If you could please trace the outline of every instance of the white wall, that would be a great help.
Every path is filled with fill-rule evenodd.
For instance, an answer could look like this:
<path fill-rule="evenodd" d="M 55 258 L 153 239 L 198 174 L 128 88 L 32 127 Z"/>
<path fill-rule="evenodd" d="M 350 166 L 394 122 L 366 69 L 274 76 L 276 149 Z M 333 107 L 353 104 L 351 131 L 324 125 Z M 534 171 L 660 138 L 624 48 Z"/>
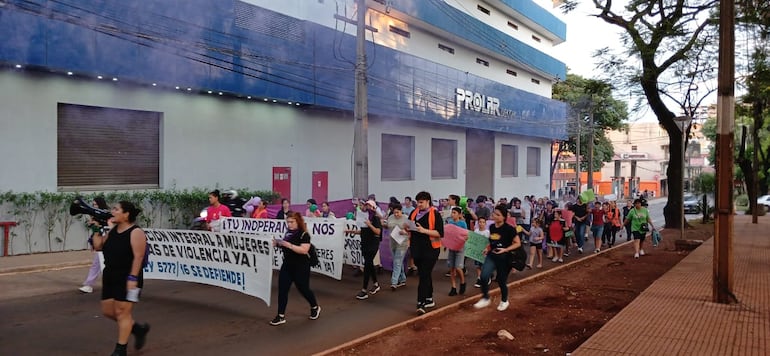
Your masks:
<path fill-rule="evenodd" d="M 464 195 L 465 189 L 465 154 L 466 148 L 465 129 L 448 127 L 440 127 L 396 120 L 377 119 L 370 121 L 369 136 L 369 190 L 377 195 L 378 200 L 385 201 L 392 195 L 402 200 L 405 195 L 413 197 L 417 193 L 424 190 L 430 192 L 435 199 L 446 197 L 450 194 Z M 381 139 L 383 133 L 408 136 L 414 136 L 415 151 L 414 172 L 414 180 L 408 181 L 381 181 L 381 165 L 380 161 L 382 144 Z M 433 180 L 431 174 L 431 144 L 433 138 L 457 140 L 457 179 L 439 179 Z"/>
<path fill-rule="evenodd" d="M 329 199 L 350 197 L 350 161 L 343 156 L 338 159 L 341 146 L 352 146 L 352 119 L 348 121 L 337 114 L 313 113 L 311 117 L 300 107 L 256 101 L 237 100 L 151 88 L 144 89 L 130 88 L 111 82 L 85 81 L 66 77 L 50 76 L 45 79 L 36 79 L 16 73 L 0 72 L 0 124 L 0 150 L 7 153 L 0 156 L 0 187 L 15 191 L 55 191 L 57 178 L 57 102 L 65 103 L 162 112 L 161 155 L 161 188 L 220 187 L 246 187 L 262 190 L 272 190 L 272 166 L 292 166 L 292 196 L 304 198 L 311 195 L 311 171 L 329 171 Z"/>
<path fill-rule="evenodd" d="M 550 196 L 550 141 L 540 139 L 499 133 L 495 133 L 494 196 L 496 200 L 502 197 L 510 198 L 515 197 L 521 198 L 525 195 L 534 195 L 538 197 L 546 196 Z M 518 145 L 518 177 L 501 177 L 501 149 L 502 145 Z M 540 176 L 527 176 L 527 147 L 540 147 Z"/>

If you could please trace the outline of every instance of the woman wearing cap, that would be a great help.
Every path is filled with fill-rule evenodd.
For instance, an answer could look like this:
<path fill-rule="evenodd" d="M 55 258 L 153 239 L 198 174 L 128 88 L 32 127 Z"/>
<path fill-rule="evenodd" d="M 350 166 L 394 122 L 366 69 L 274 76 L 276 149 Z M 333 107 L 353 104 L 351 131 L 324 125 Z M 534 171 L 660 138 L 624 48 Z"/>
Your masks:
<path fill-rule="evenodd" d="M 647 208 L 642 207 L 642 199 L 637 198 L 634 202 L 634 209 L 632 209 L 626 217 L 624 224 L 628 224 L 630 221 L 631 227 L 631 231 L 633 236 L 634 242 L 633 241 L 635 251 L 634 258 L 638 258 L 645 255 L 643 248 L 643 243 L 648 232 L 654 230 L 654 226 Z"/>
<path fill-rule="evenodd" d="M 379 249 L 381 239 L 382 225 L 380 217 L 376 213 L 377 206 L 376 202 L 372 200 L 368 200 L 365 204 L 361 205 L 361 210 L 367 217 L 363 222 L 364 226 L 360 226 L 358 230 L 347 230 L 346 232 L 361 235 L 361 251 L 364 258 L 364 273 L 363 286 L 361 290 L 356 296 L 357 299 L 362 300 L 366 299 L 371 295 L 375 294 L 381 289 L 377 280 L 376 269 L 374 265 L 374 259 Z M 374 282 L 371 288 L 369 288 L 369 283 L 370 279 Z"/>

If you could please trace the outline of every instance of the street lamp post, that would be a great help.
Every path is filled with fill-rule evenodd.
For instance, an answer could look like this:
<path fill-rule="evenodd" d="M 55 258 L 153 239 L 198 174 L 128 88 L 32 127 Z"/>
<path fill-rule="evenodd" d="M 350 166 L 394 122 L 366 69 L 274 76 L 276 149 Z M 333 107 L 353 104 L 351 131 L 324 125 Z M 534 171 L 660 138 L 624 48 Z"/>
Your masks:
<path fill-rule="evenodd" d="M 681 134 L 681 148 L 682 170 L 682 191 L 681 214 L 680 239 L 684 239 L 685 233 L 684 192 L 685 182 L 685 171 L 686 167 L 685 162 L 685 155 L 686 149 L 685 149 L 687 130 L 692 121 L 692 116 L 688 114 L 688 115 L 676 117 L 674 120 L 680 128 Z"/>

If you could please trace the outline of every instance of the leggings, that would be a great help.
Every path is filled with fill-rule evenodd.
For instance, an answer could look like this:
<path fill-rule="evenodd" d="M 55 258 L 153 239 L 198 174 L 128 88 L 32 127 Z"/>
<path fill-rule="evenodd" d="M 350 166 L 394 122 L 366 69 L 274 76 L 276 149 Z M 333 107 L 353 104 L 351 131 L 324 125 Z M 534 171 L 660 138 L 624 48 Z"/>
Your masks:
<path fill-rule="evenodd" d="M 415 251 L 413 248 L 412 252 L 416 252 L 418 253 L 413 253 L 415 265 L 416 265 L 419 278 L 418 289 L 418 294 L 417 303 L 424 303 L 433 296 L 432 273 L 434 267 L 438 259 L 439 249 L 430 248 L 423 251 Z"/>
<path fill-rule="evenodd" d="M 378 251 L 376 250 L 361 250 L 364 258 L 364 269 L 363 290 L 367 290 L 370 279 L 376 284 L 378 283 L 376 273 L 376 269 L 374 265 L 374 259 Z"/>
<path fill-rule="evenodd" d="M 284 261 L 279 272 L 278 313 L 284 316 L 288 302 L 288 293 L 292 283 L 295 283 L 297 288 L 304 298 L 307 300 L 312 308 L 318 305 L 314 294 L 309 288 L 310 271 L 309 262 L 295 264 L 290 262 Z"/>

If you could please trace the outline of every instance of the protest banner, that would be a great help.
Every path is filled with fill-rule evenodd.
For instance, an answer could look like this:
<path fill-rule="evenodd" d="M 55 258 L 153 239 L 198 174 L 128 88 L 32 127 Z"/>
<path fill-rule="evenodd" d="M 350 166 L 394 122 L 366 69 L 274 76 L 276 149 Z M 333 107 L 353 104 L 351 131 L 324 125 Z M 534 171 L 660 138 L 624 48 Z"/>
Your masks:
<path fill-rule="evenodd" d="M 468 237 L 465 243 L 465 256 L 479 262 L 483 263 L 486 257 L 483 252 L 486 248 L 489 243 L 488 238 L 483 235 L 473 232 L 469 232 Z"/>
<path fill-rule="evenodd" d="M 262 299 L 269 307 L 271 292 L 272 270 L 272 243 L 268 237 L 231 233 L 186 230 L 144 229 L 149 249 L 148 264 L 144 267 L 143 274 L 145 279 L 154 279 L 193 282 L 211 285 L 233 290 Z"/>
<path fill-rule="evenodd" d="M 304 218 L 311 238 L 311 243 L 316 246 L 320 265 L 311 267 L 312 271 L 340 280 L 342 276 L 342 269 L 345 248 L 343 244 L 347 244 L 344 219 Z M 226 217 L 222 219 L 222 231 L 239 233 L 264 237 L 270 240 L 277 239 L 283 239 L 287 231 L 286 221 L 277 219 L 259 219 Z M 283 261 L 283 253 L 281 247 L 273 247 L 271 242 L 273 250 L 273 256 L 272 265 L 274 269 L 279 269 Z"/>
<path fill-rule="evenodd" d="M 580 197 L 583 202 L 586 203 L 594 202 L 595 198 L 595 194 L 593 190 L 594 189 L 587 189 L 580 194 Z"/>

